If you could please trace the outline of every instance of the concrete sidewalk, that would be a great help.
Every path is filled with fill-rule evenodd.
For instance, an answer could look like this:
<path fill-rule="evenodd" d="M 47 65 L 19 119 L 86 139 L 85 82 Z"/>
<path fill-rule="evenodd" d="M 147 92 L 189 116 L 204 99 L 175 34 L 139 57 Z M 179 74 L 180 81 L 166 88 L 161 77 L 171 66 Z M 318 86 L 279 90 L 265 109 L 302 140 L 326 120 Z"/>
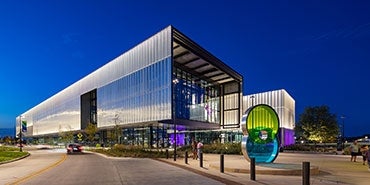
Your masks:
<path fill-rule="evenodd" d="M 225 183 L 226 184 L 273 184 L 277 185 L 296 184 L 302 184 L 302 177 L 301 175 L 303 162 L 310 162 L 311 171 L 310 184 L 321 185 L 344 184 L 369 184 L 370 173 L 367 169 L 367 165 L 362 165 L 362 162 L 353 163 L 349 161 L 349 157 L 341 155 L 309 154 L 295 153 L 280 153 L 274 163 L 270 164 L 258 164 L 256 167 L 256 181 L 252 181 L 249 173 L 250 163 L 241 155 L 224 155 L 224 173 L 220 173 L 220 155 L 216 154 L 203 154 L 203 167 L 200 167 L 200 162 L 191 158 L 188 158 L 188 164 L 185 164 L 185 158 L 178 158 L 175 162 L 173 158 L 165 159 L 158 159 L 158 160 L 210 177 Z"/>

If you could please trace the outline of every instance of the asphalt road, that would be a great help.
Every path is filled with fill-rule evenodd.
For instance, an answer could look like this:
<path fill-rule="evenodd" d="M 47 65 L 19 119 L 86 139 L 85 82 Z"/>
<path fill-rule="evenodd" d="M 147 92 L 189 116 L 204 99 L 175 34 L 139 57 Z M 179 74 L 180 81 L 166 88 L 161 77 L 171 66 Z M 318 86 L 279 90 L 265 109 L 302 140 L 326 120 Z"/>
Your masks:
<path fill-rule="evenodd" d="M 113 185 L 122 185 L 159 184 L 163 185 L 170 184 L 182 185 L 197 184 L 211 185 L 223 184 L 217 181 L 162 162 L 150 159 L 134 158 L 108 158 L 97 154 L 89 153 L 83 154 L 69 155 L 59 164 L 43 170 L 15 184 L 36 185 L 40 185 L 44 184 L 53 185 L 82 185 L 86 184 L 91 185 L 102 185 L 106 184 Z M 65 154 L 49 152 L 48 157 L 57 158 Z M 35 156 L 39 155 L 45 155 L 41 153 L 37 153 L 32 155 L 35 159 L 43 161 Z M 29 159 L 22 159 L 25 160 L 31 160 Z"/>
<path fill-rule="evenodd" d="M 219 182 L 200 175 L 202 172 L 243 184 L 301 184 L 302 178 L 299 176 L 257 175 L 257 181 L 249 181 L 249 174 L 243 173 L 220 173 L 218 168 L 214 169 L 206 166 L 212 163 L 219 163 L 219 155 L 211 154 L 205 155 L 205 168 L 200 168 L 198 161 L 194 161 L 190 160 L 189 164 L 185 165 L 183 159 L 176 160 L 176 165 L 165 163 L 150 159 L 124 158 L 113 158 L 102 156 L 97 154 L 69 155 L 65 155 L 65 149 L 59 150 L 37 150 L 31 151 L 31 156 L 15 162 L 0 165 L 0 184 L 35 184 L 39 185 L 48 184 L 154 184 L 188 184 L 222 184 Z M 369 184 L 370 173 L 367 169 L 367 165 L 362 165 L 361 158 L 355 163 L 349 161 L 349 156 L 316 154 L 286 153 L 281 153 L 275 162 L 275 165 L 284 164 L 300 164 L 304 161 L 309 161 L 311 165 L 317 167 L 325 173 L 311 177 L 311 184 Z M 243 156 L 227 155 L 225 158 L 225 166 L 237 168 L 244 168 L 246 162 Z M 175 162 L 171 159 L 167 159 L 167 163 Z M 181 165 L 186 167 L 186 169 L 175 167 Z"/>
<path fill-rule="evenodd" d="M 18 182 L 27 177 L 33 174 L 39 173 L 48 169 L 52 167 L 52 165 L 56 164 L 60 161 L 62 161 L 65 156 L 64 153 L 62 155 L 61 151 L 53 150 L 34 150 L 30 151 L 31 155 L 29 157 L 13 162 L 0 165 L 0 185 L 9 184 L 14 184 L 14 182 Z"/>

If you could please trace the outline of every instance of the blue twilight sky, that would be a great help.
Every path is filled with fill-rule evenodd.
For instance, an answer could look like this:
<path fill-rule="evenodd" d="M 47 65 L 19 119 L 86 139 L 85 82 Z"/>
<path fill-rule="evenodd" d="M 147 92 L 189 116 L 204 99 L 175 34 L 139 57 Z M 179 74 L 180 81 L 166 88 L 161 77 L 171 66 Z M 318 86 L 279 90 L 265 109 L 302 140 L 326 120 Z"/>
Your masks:
<path fill-rule="evenodd" d="M 353 136 L 370 133 L 370 96 L 370 1 L 342 1 L 338 0 L 318 1 L 277 1 L 219 0 L 201 1 L 197 0 L 177 1 L 148 1 L 134 0 L 130 1 L 96 0 L 57 0 L 53 1 L 25 0 L 2 0 L 0 6 L 0 128 L 13 128 L 15 123 L 15 117 L 70 85 L 164 28 L 171 24 L 193 40 L 244 76 L 244 95 L 285 88 L 296 101 L 296 120 L 306 107 L 311 106 L 329 105 L 331 113 L 345 116 L 344 122 L 347 136 Z"/>

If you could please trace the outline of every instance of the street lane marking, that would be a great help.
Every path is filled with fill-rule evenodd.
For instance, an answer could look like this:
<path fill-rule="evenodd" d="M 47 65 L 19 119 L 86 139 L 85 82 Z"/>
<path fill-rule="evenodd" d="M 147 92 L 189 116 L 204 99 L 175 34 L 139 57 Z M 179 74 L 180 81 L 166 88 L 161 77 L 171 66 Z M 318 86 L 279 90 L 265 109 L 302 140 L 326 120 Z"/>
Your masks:
<path fill-rule="evenodd" d="M 28 180 L 45 172 L 59 165 L 65 161 L 67 157 L 67 155 L 65 154 L 63 154 L 60 160 L 55 163 L 40 170 L 36 172 L 30 174 L 30 175 L 23 177 L 12 183 L 9 183 L 9 185 L 17 185 Z"/>

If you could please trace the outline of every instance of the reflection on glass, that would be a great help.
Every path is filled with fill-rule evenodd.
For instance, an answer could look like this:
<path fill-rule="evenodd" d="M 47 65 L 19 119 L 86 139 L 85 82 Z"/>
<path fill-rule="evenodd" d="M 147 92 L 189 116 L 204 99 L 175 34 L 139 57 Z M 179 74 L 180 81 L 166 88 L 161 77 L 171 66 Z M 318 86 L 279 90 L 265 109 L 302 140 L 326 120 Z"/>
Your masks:
<path fill-rule="evenodd" d="M 220 102 L 219 85 L 211 84 L 196 77 L 180 69 L 175 69 L 174 71 L 173 78 L 179 81 L 174 85 L 174 89 L 176 110 L 176 118 L 206 122 L 213 123 L 220 123 Z"/>
<path fill-rule="evenodd" d="M 125 121 L 133 123 L 146 120 L 169 118 L 170 112 L 170 92 L 171 65 L 169 64 L 172 48 L 172 42 L 171 37 L 172 31 L 172 27 L 167 27 L 158 33 L 108 63 L 85 77 L 36 106 L 21 115 L 27 119 L 28 126 L 33 126 L 33 131 L 26 134 L 33 136 L 45 134 L 58 133 L 60 129 L 81 130 L 80 99 L 81 95 L 94 89 L 98 89 L 97 102 L 98 107 L 102 106 L 98 111 L 98 121 L 103 121 L 97 126 L 112 125 L 112 117 L 118 112 Z M 104 94 L 99 96 L 99 92 Z M 104 87 L 108 84 L 109 87 Z M 112 96 L 115 98 L 108 98 Z"/>
<path fill-rule="evenodd" d="M 103 87 L 98 89 L 98 127 L 115 125 L 112 121 L 117 114 L 121 119 L 121 124 L 134 123 L 170 119 L 171 117 L 171 91 L 170 68 L 171 62 L 170 58 L 168 58 L 158 62 L 115 81 Z"/>

